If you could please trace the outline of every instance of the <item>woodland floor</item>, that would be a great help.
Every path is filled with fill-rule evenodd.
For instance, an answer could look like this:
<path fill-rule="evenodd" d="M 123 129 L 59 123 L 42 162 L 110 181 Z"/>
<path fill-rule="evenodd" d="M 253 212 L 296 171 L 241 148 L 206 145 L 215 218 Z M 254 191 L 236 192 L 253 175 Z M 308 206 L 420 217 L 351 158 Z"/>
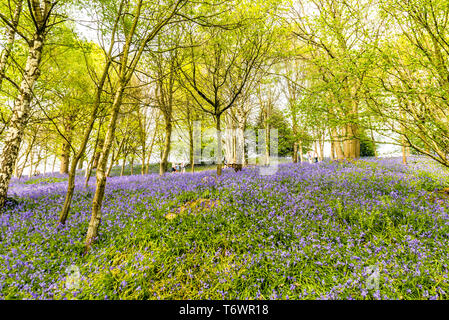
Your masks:
<path fill-rule="evenodd" d="M 160 179 L 157 174 L 110 177 L 108 181 L 99 238 L 93 250 L 86 256 L 81 255 L 90 213 L 95 178 L 91 178 L 90 187 L 84 190 L 82 176 L 78 177 L 71 214 L 65 227 L 57 228 L 57 219 L 67 185 L 66 176 L 57 174 L 12 180 L 9 194 L 14 200 L 0 218 L 0 299 L 309 299 L 449 299 L 449 198 L 443 190 L 449 187 L 448 170 L 420 158 L 412 158 L 408 166 L 402 165 L 399 159 L 364 159 L 354 163 L 280 164 L 275 175 L 261 176 L 258 168 L 246 168 L 238 173 L 226 168 L 221 178 L 215 180 L 213 171 L 179 174 L 168 174 Z M 79 268 L 81 277 L 79 289 L 68 289 L 66 269 L 72 265 Z"/>

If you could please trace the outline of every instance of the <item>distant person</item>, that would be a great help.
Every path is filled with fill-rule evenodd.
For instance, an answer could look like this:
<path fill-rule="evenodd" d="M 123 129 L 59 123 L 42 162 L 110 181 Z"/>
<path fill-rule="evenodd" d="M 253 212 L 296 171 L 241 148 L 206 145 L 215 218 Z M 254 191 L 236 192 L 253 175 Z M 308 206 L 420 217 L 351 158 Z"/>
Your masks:
<path fill-rule="evenodd" d="M 181 164 L 181 173 L 185 173 L 186 171 L 186 163 L 184 160 Z"/>
<path fill-rule="evenodd" d="M 307 153 L 307 159 L 310 164 L 312 164 L 312 153 L 313 152 L 309 151 Z"/>
<path fill-rule="evenodd" d="M 316 151 L 313 152 L 314 163 L 318 163 L 318 153 L 317 155 Z"/>
<path fill-rule="evenodd" d="M 171 172 L 173 173 L 176 172 L 176 169 L 174 164 L 172 164 L 170 171 Z"/>

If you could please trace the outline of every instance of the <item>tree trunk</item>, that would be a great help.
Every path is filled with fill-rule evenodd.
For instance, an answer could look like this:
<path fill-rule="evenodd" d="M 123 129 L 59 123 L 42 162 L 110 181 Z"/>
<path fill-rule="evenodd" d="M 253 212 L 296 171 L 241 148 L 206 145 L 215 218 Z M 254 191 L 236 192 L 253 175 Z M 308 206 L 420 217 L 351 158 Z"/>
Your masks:
<path fill-rule="evenodd" d="M 114 165 L 115 162 L 117 166 L 118 165 L 118 161 L 117 159 L 119 156 L 125 143 L 126 139 L 126 137 L 122 139 L 118 147 L 117 151 L 113 150 L 111 161 L 109 168 L 108 168 L 106 176 L 109 177 L 110 175 L 110 173 Z M 144 165 L 142 162 L 142 166 Z"/>
<path fill-rule="evenodd" d="M 352 110 L 349 115 L 351 122 L 345 125 L 345 131 L 344 152 L 345 156 L 349 159 L 356 159 L 360 157 L 360 140 L 358 136 L 359 130 L 357 122 L 358 112 L 358 108 L 356 102 L 353 102 Z"/>
<path fill-rule="evenodd" d="M 194 143 L 193 130 L 193 126 L 189 126 L 189 162 L 191 166 L 191 172 L 194 172 Z"/>
<path fill-rule="evenodd" d="M 60 173 L 63 174 L 68 174 L 69 172 L 70 152 L 70 144 L 66 141 L 64 140 L 61 151 L 60 160 L 61 164 L 60 165 Z"/>
<path fill-rule="evenodd" d="M 78 166 L 78 170 L 82 170 L 84 166 L 84 157 L 82 157 L 79 161 Z"/>
<path fill-rule="evenodd" d="M 37 134 L 36 134 L 32 136 L 34 137 L 33 138 L 30 142 L 25 153 L 25 157 L 23 165 L 21 169 L 19 170 L 18 177 L 21 178 L 23 172 L 28 162 L 28 160 L 35 142 Z M 19 165 L 17 162 L 17 166 Z M 20 147 L 19 148 L 20 150 Z M 17 158 L 16 159 L 17 161 Z"/>
<path fill-rule="evenodd" d="M 302 141 L 299 141 L 299 155 L 301 163 L 305 162 L 304 161 L 303 154 L 303 146 Z"/>
<path fill-rule="evenodd" d="M 109 177 L 111 172 L 114 165 L 114 150 L 113 153 L 111 157 L 110 165 L 107 167 L 106 176 L 107 177 Z"/>
<path fill-rule="evenodd" d="M 141 174 L 144 175 L 146 171 L 146 150 L 144 149 L 142 153 L 142 159 Z"/>
<path fill-rule="evenodd" d="M 333 139 L 331 139 L 331 152 L 330 157 L 332 161 L 335 160 L 335 143 Z"/>
<path fill-rule="evenodd" d="M 100 141 L 100 129 L 102 124 L 103 118 L 102 120 L 101 118 L 100 123 L 97 133 L 97 136 L 95 142 L 95 144 L 93 150 L 93 154 L 90 161 L 87 166 L 86 169 L 85 176 L 85 180 L 84 187 L 86 188 L 88 187 L 88 183 L 90 179 L 91 174 L 94 167 L 94 164 L 97 158 L 97 148 Z"/>
<path fill-rule="evenodd" d="M 294 137 L 296 138 L 298 135 L 298 131 L 297 118 L 295 112 L 293 112 L 292 104 L 290 103 L 289 105 L 292 112 L 292 120 L 293 124 L 292 128 Z M 297 163 L 298 161 L 298 143 L 296 140 L 293 144 L 293 152 L 292 159 L 293 163 Z M 291 89 L 288 91 L 292 92 L 292 90 Z M 290 87 L 289 85 L 289 88 L 292 88 Z"/>
<path fill-rule="evenodd" d="M 165 120 L 165 134 L 163 151 L 161 160 L 160 164 L 160 168 L 159 173 L 161 177 L 167 170 L 168 162 L 168 157 L 170 152 L 171 142 L 172 126 L 171 122 L 170 115 L 166 114 L 164 114 Z"/>
<path fill-rule="evenodd" d="M 20 144 L 24 134 L 24 130 L 28 122 L 33 96 L 32 91 L 35 83 L 39 76 L 39 67 L 41 60 L 42 51 L 44 43 L 44 36 L 38 33 L 31 42 L 31 46 L 29 48 L 29 52 L 22 82 L 20 86 L 20 93 L 15 103 L 12 116 L 4 140 L 2 152 L 0 156 L 0 209 L 4 207 L 5 202 L 13 168 L 16 159 L 18 155 Z"/>
<path fill-rule="evenodd" d="M 224 134 L 224 138 L 225 142 L 224 146 L 225 152 L 224 157 L 228 163 L 235 163 L 234 142 L 235 131 L 233 127 L 232 118 L 228 115 L 225 116 L 226 124 L 227 129 L 226 127 Z"/>
<path fill-rule="evenodd" d="M 372 137 L 372 145 L 373 143 L 374 155 L 376 159 L 378 156 L 377 145 L 374 139 L 373 134 L 371 135 Z"/>
<path fill-rule="evenodd" d="M 47 167 L 48 155 L 48 151 L 46 147 L 45 150 L 44 163 L 44 167 L 43 174 L 46 175 Z"/>
<path fill-rule="evenodd" d="M 130 175 L 133 175 L 134 165 L 134 156 L 131 157 L 130 168 Z"/>
<path fill-rule="evenodd" d="M 75 185 L 76 164 L 75 160 L 70 168 L 68 183 L 68 187 L 62 211 L 61 211 L 59 219 L 59 223 L 64 224 L 65 224 L 70 208 L 71 202 L 73 197 Z"/>
<path fill-rule="evenodd" d="M 143 52 L 144 48 L 150 40 L 155 37 L 162 26 L 169 22 L 165 19 L 163 24 L 158 28 L 154 29 L 145 39 L 143 43 L 141 43 L 132 59 L 131 66 L 128 66 L 128 59 L 132 41 L 138 25 L 141 10 L 143 2 L 139 1 L 136 6 L 133 22 L 128 32 L 121 58 L 121 64 L 120 68 L 118 86 L 115 91 L 114 99 L 112 105 L 112 110 L 103 148 L 99 160 L 96 174 L 97 180 L 95 193 L 92 205 L 92 213 L 87 233 L 85 244 L 85 254 L 89 251 L 98 236 L 98 232 L 102 217 L 101 208 L 104 196 L 106 184 L 106 177 L 105 172 L 107 161 L 114 139 L 117 120 L 121 107 L 124 91 L 132 76 Z"/>
<path fill-rule="evenodd" d="M 99 158 L 96 174 L 96 188 L 92 206 L 92 213 L 85 242 L 85 253 L 87 253 L 97 238 L 98 232 L 102 217 L 102 213 L 101 208 L 106 185 L 106 172 L 105 172 L 109 155 L 114 139 L 116 124 L 122 101 L 123 94 L 126 83 L 119 82 L 119 86 L 116 91 L 112 107 L 112 112 L 102 151 Z"/>
<path fill-rule="evenodd" d="M 124 174 L 126 163 L 126 154 L 123 159 L 121 170 L 120 174 L 121 178 Z"/>
<path fill-rule="evenodd" d="M 264 165 L 269 165 L 270 163 L 270 126 L 268 120 L 267 121 L 266 120 L 265 131 L 265 161 Z M 268 119 L 268 115 L 267 114 L 267 120 Z"/>
<path fill-rule="evenodd" d="M 403 164 L 407 164 L 407 154 L 405 142 L 405 139 L 402 135 L 402 160 Z"/>
<path fill-rule="evenodd" d="M 149 172 L 150 162 L 153 151 L 153 149 L 155 141 L 157 130 L 157 126 L 156 126 L 152 139 L 152 141 L 149 148 L 147 164 L 146 170 L 146 174 L 150 173 Z"/>
<path fill-rule="evenodd" d="M 30 163 L 29 178 L 33 177 L 32 176 L 33 167 L 33 163 L 34 153 L 32 149 L 30 159 Z"/>
<path fill-rule="evenodd" d="M 325 139 L 323 131 L 322 133 L 321 131 L 320 136 L 318 141 L 319 151 L 319 160 L 322 161 L 324 160 L 324 141 Z"/>
<path fill-rule="evenodd" d="M 96 151 L 94 158 L 94 163 L 93 161 L 92 169 L 96 169 L 98 165 L 99 160 L 101 153 L 101 151 L 103 147 L 103 139 L 100 138 L 98 141 Z"/>
<path fill-rule="evenodd" d="M 52 170 L 51 173 L 54 173 L 55 169 L 56 159 L 57 158 L 56 155 L 54 155 L 53 160 L 52 166 Z"/>
<path fill-rule="evenodd" d="M 73 158 L 72 164 L 70 168 L 68 182 L 68 186 L 63 207 L 60 213 L 59 220 L 59 224 L 65 224 L 67 218 L 70 210 L 71 203 L 73 196 L 75 186 L 75 182 L 76 168 L 78 163 L 85 153 L 88 141 L 96 119 L 96 116 L 100 101 L 99 98 L 101 95 L 102 89 L 103 87 L 101 83 L 97 90 L 101 90 L 97 95 L 96 102 L 93 110 L 91 114 L 88 126 L 84 131 L 83 138 L 80 148 Z M 89 163 L 86 169 L 85 188 L 87 188 L 91 173 L 92 167 Z M 104 81 L 102 78 L 102 84 Z M 94 159 L 90 162 L 92 163 Z"/>
<path fill-rule="evenodd" d="M 2 81 L 4 77 L 9 58 L 11 54 L 15 40 L 15 35 L 16 33 L 14 29 L 17 28 L 19 22 L 20 16 L 22 10 L 22 6 L 23 0 L 18 0 L 13 16 L 11 23 L 14 28 L 6 26 L 7 30 L 6 35 L 7 40 L 4 49 L 1 54 L 0 61 L 0 90 L 2 86 Z"/>
<path fill-rule="evenodd" d="M 217 176 L 221 176 L 222 172 L 222 134 L 221 129 L 220 116 L 222 115 L 216 115 L 216 125 L 217 149 L 217 156 L 216 154 L 217 162 Z"/>
<path fill-rule="evenodd" d="M 237 146 L 236 155 L 237 153 L 237 159 L 236 163 L 239 164 L 245 165 L 245 137 L 244 133 L 246 125 L 246 121 L 245 114 L 239 109 L 237 112 L 238 117 L 237 136 L 236 142 Z"/>
<path fill-rule="evenodd" d="M 18 178 L 18 171 L 19 173 L 18 164 L 18 159 L 16 159 L 14 166 L 13 172 L 13 176 L 17 178 Z"/>
<path fill-rule="evenodd" d="M 341 140 L 339 136 L 336 128 L 332 128 L 332 134 L 333 140 L 335 145 L 336 159 L 341 161 L 345 159 L 344 149 L 343 149 Z"/>
<path fill-rule="evenodd" d="M 38 169 L 40 165 L 43 158 L 42 159 L 41 151 L 43 150 L 39 149 L 37 161 L 35 164 L 34 174 L 40 174 L 40 171 Z"/>
<path fill-rule="evenodd" d="M 299 143 L 295 142 L 293 144 L 293 152 L 292 159 L 293 163 L 297 163 L 298 161 L 298 144 Z"/>
<path fill-rule="evenodd" d="M 92 171 L 93 165 L 95 158 L 95 153 L 91 158 L 91 159 L 87 165 L 85 173 L 85 177 L 84 188 L 87 188 L 88 186 L 88 182 L 89 182 Z"/>

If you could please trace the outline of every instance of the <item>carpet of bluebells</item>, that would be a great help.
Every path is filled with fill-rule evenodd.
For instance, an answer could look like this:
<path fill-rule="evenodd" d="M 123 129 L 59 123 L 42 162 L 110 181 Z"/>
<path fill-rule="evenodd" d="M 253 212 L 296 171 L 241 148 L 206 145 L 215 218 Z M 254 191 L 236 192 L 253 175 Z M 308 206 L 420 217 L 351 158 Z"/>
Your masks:
<path fill-rule="evenodd" d="M 399 159 L 366 159 L 353 163 L 281 164 L 273 176 L 261 176 L 258 168 L 245 168 L 241 173 L 226 169 L 221 177 L 214 179 L 214 171 L 168 174 L 161 178 L 154 174 L 109 178 L 103 209 L 103 218 L 97 243 L 89 255 L 82 255 L 94 190 L 94 180 L 86 190 L 81 177 L 77 181 L 71 214 L 66 225 L 60 228 L 57 223 L 67 184 L 66 177 L 57 174 L 12 180 L 9 192 L 11 199 L 0 219 L 0 299 L 449 299 L 449 199 L 437 191 L 449 187 L 448 170 L 423 159 L 416 158 L 408 165 L 402 165 Z M 168 220 L 166 215 L 196 199 L 210 199 L 215 205 L 174 215 Z M 66 269 L 72 265 L 79 267 L 81 276 L 80 288 L 68 288 L 66 284 Z M 373 286 L 373 275 L 372 270 L 378 270 L 378 283 Z"/>

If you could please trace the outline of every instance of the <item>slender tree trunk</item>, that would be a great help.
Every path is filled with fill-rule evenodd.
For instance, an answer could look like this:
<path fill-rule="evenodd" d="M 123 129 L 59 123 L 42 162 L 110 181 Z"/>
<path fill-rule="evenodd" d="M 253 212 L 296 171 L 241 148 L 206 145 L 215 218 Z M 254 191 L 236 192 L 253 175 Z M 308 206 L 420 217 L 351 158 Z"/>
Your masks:
<path fill-rule="evenodd" d="M 298 144 L 299 143 L 295 142 L 293 144 L 293 150 L 292 159 L 293 163 L 297 163 L 298 161 Z"/>
<path fill-rule="evenodd" d="M 121 59 L 121 64 L 120 68 L 118 86 L 115 91 L 114 100 L 112 106 L 112 112 L 106 135 L 104 144 L 99 161 L 96 176 L 97 177 L 95 194 L 92 205 L 92 213 L 87 233 L 85 244 L 85 254 L 89 251 L 97 237 L 102 217 L 101 207 L 103 202 L 106 184 L 106 177 L 105 172 L 107 161 L 114 138 L 117 120 L 120 110 L 125 89 L 133 74 L 147 43 L 154 38 L 162 27 L 169 22 L 169 18 L 162 21 L 144 40 L 138 47 L 138 49 L 131 62 L 131 66 L 128 66 L 128 59 L 132 41 L 138 25 L 141 9 L 143 5 L 143 1 L 138 1 L 136 7 L 132 24 L 127 35 Z M 171 19 L 175 12 L 172 12 Z"/>
<path fill-rule="evenodd" d="M 103 147 L 103 139 L 99 139 L 97 146 L 96 153 L 95 152 L 94 160 L 93 164 L 92 169 L 96 169 L 98 165 L 99 160 L 101 153 L 101 151 Z"/>
<path fill-rule="evenodd" d="M 321 131 L 318 143 L 319 147 L 319 160 L 322 161 L 324 160 L 324 141 L 325 139 L 323 131 L 322 133 Z"/>
<path fill-rule="evenodd" d="M 41 151 L 41 149 L 40 149 L 37 155 L 37 160 L 34 166 L 34 173 L 36 176 L 39 172 L 38 169 L 42 160 Z"/>
<path fill-rule="evenodd" d="M 402 160 L 403 164 L 407 164 L 407 154 L 406 143 L 405 132 L 405 128 L 403 124 L 401 124 L 401 129 L 402 133 L 401 138 L 402 156 Z M 402 119 L 404 120 L 405 116 L 404 114 L 401 114 Z"/>
<path fill-rule="evenodd" d="M 94 169 L 94 164 L 97 159 L 97 151 L 98 145 L 100 141 L 100 129 L 102 124 L 103 118 L 102 120 L 101 118 L 99 127 L 98 129 L 94 147 L 93 150 L 93 154 L 90 161 L 87 166 L 85 174 L 85 179 L 84 188 L 86 188 L 88 187 L 88 183 L 90 179 L 92 173 L 93 167 Z"/>
<path fill-rule="evenodd" d="M 54 173 L 55 169 L 56 159 L 57 158 L 56 155 L 54 155 L 53 160 L 52 167 L 52 171 L 50 172 Z"/>
<path fill-rule="evenodd" d="M 224 131 L 224 139 L 225 141 L 224 145 L 225 151 L 224 157 L 228 163 L 235 163 L 234 145 L 233 137 L 234 135 L 234 130 L 231 123 L 229 123 L 230 121 L 230 117 L 229 115 L 225 115 L 226 127 L 227 127 Z"/>
<path fill-rule="evenodd" d="M 32 149 L 34 145 L 36 138 L 37 134 L 35 134 L 29 144 L 25 153 L 25 157 L 24 162 L 22 167 L 19 171 L 19 178 L 21 177 L 23 172 L 27 165 L 30 154 L 32 154 Z M 18 162 L 17 165 L 18 167 Z M 20 150 L 20 147 L 19 148 Z"/>
<path fill-rule="evenodd" d="M 20 16 L 22 10 L 22 6 L 23 0 L 18 0 L 16 6 L 11 23 L 14 28 L 7 26 L 6 38 L 7 40 L 4 48 L 1 54 L 0 61 L 0 90 L 2 87 L 2 81 L 4 77 L 8 63 L 9 58 L 14 45 L 16 33 L 14 29 L 17 28 L 19 22 Z"/>
<path fill-rule="evenodd" d="M 288 104 L 290 105 L 290 110 L 292 111 L 293 133 L 295 140 L 298 135 L 298 133 L 297 118 L 295 112 L 293 112 L 292 104 Z M 292 157 L 293 163 L 297 163 L 298 161 L 298 143 L 296 140 L 293 144 L 293 153 Z M 292 90 L 291 89 L 288 91 L 292 92 Z M 290 87 L 289 85 L 289 88 L 292 88 Z"/>
<path fill-rule="evenodd" d="M 245 146 L 244 129 L 240 122 L 237 128 L 236 139 L 236 159 L 235 163 L 243 166 L 244 164 L 245 155 L 244 144 Z"/>
<path fill-rule="evenodd" d="M 78 170 L 82 170 L 84 166 L 84 156 L 82 156 L 78 163 Z"/>
<path fill-rule="evenodd" d="M 20 144 L 24 134 L 24 130 L 28 122 L 33 96 L 32 91 L 35 83 L 39 76 L 39 68 L 41 60 L 42 51 L 44 44 L 44 36 L 38 32 L 34 37 L 29 48 L 29 52 L 22 82 L 20 86 L 20 93 L 15 103 L 12 116 L 6 134 L 3 145 L 2 153 L 0 156 L 0 209 L 4 207 L 14 164 L 18 155 Z"/>
<path fill-rule="evenodd" d="M 146 171 L 146 150 L 147 149 L 143 148 L 141 156 L 142 160 L 141 171 L 141 175 L 144 175 Z M 143 144 L 142 147 L 144 147 Z"/>
<path fill-rule="evenodd" d="M 17 178 L 18 178 L 18 171 L 19 173 L 18 165 L 18 159 L 16 159 L 13 172 L 13 176 Z"/>
<path fill-rule="evenodd" d="M 145 167 L 145 174 L 148 174 L 149 172 L 150 162 L 148 157 L 147 160 Z"/>
<path fill-rule="evenodd" d="M 71 115 L 65 119 L 65 139 L 63 139 L 63 142 L 61 150 L 60 161 L 61 162 L 60 169 L 60 173 L 63 174 L 68 174 L 69 172 L 70 158 L 71 156 L 72 146 L 71 146 L 73 134 L 73 116 Z"/>
<path fill-rule="evenodd" d="M 118 164 L 118 160 L 117 160 L 119 156 L 126 141 L 126 137 L 124 137 L 121 141 L 118 147 L 117 151 L 113 150 L 111 161 L 109 168 L 108 168 L 106 176 L 109 177 L 110 175 L 110 173 L 114 165 L 115 162 L 117 166 Z M 143 167 L 143 164 L 142 165 Z"/>
<path fill-rule="evenodd" d="M 238 118 L 237 131 L 236 144 L 237 146 L 236 151 L 237 157 L 236 162 L 237 164 L 241 164 L 243 167 L 245 164 L 245 138 L 244 133 L 246 124 L 246 120 L 245 115 L 241 109 L 238 109 L 237 114 Z"/>
<path fill-rule="evenodd" d="M 32 176 L 33 167 L 33 163 L 34 153 L 32 149 L 31 154 L 30 160 L 30 164 L 29 169 L 30 167 L 29 174 L 29 178 L 33 177 Z"/>
<path fill-rule="evenodd" d="M 300 162 L 302 163 L 304 162 L 303 153 L 303 145 L 302 141 L 299 141 L 299 152 Z"/>
<path fill-rule="evenodd" d="M 333 140 L 335 144 L 335 149 L 337 161 L 338 160 L 342 161 L 341 160 L 345 159 L 344 148 L 343 150 L 341 139 L 340 139 L 336 128 L 332 128 L 332 134 Z"/>
<path fill-rule="evenodd" d="M 65 224 L 70 208 L 71 202 L 73 197 L 75 185 L 75 181 L 76 165 L 72 165 L 70 169 L 68 183 L 68 190 L 66 193 L 66 195 L 62 211 L 61 211 L 59 219 L 59 223 L 64 224 Z"/>
<path fill-rule="evenodd" d="M 379 157 L 378 156 L 377 145 L 375 141 L 374 136 L 373 130 L 369 130 L 371 131 L 371 136 L 374 152 L 375 158 Z"/>
<path fill-rule="evenodd" d="M 221 115 L 216 115 L 216 125 L 217 149 L 217 156 L 216 154 L 217 160 L 217 176 L 221 176 L 222 172 L 222 136 L 220 118 Z"/>
<path fill-rule="evenodd" d="M 352 109 L 349 115 L 351 122 L 346 124 L 345 129 L 345 134 L 346 138 L 344 142 L 344 152 L 346 157 L 350 159 L 356 159 L 360 157 L 360 140 L 358 136 L 359 130 L 357 122 L 358 118 L 358 109 L 357 102 L 353 101 L 352 104 Z"/>
<path fill-rule="evenodd" d="M 67 174 L 69 173 L 70 153 L 70 144 L 66 141 L 64 140 L 61 151 L 60 160 L 60 173 L 63 174 Z"/>
<path fill-rule="evenodd" d="M 148 162 L 146 170 L 146 174 L 150 173 L 149 172 L 150 162 L 153 151 L 153 149 L 155 141 L 157 130 L 157 125 L 153 134 L 152 141 L 149 148 L 148 158 Z"/>
<path fill-rule="evenodd" d="M 45 150 L 44 163 L 44 167 L 43 174 L 46 175 L 47 168 L 48 154 L 47 146 L 46 145 Z"/>
<path fill-rule="evenodd" d="M 405 141 L 405 139 L 402 135 L 402 160 L 403 164 L 407 164 L 407 155 Z"/>
<path fill-rule="evenodd" d="M 269 165 L 270 163 L 270 125 L 268 121 L 268 112 L 267 114 L 267 118 L 265 128 L 265 161 L 264 165 Z"/>
<path fill-rule="evenodd" d="M 335 143 L 333 139 L 331 141 L 331 152 L 330 157 L 332 161 L 335 160 Z"/>
<path fill-rule="evenodd" d="M 141 153 L 142 162 L 141 173 L 143 176 L 146 172 L 146 152 L 145 143 L 143 143 L 142 146 L 142 155 Z"/>
<path fill-rule="evenodd" d="M 111 159 L 110 164 L 107 169 L 106 173 L 106 177 L 109 177 L 111 172 L 114 165 L 114 162 L 115 158 L 114 160 L 115 155 L 114 154 L 114 150 L 111 157 Z"/>
<path fill-rule="evenodd" d="M 134 154 L 131 158 L 130 167 L 130 175 L 133 175 L 134 163 Z"/>
<path fill-rule="evenodd" d="M 120 82 L 115 94 L 112 108 L 112 112 L 102 151 L 98 163 L 96 174 L 96 188 L 92 206 L 92 213 L 85 242 L 85 253 L 87 253 L 90 249 L 98 235 L 98 230 L 101 222 L 102 216 L 101 206 L 103 201 L 106 184 L 106 168 L 109 155 L 114 139 L 116 124 L 122 101 L 123 94 L 126 83 Z"/>
<path fill-rule="evenodd" d="M 171 142 L 172 126 L 171 122 L 170 115 L 166 114 L 164 115 L 165 119 L 165 135 L 163 151 L 161 160 L 160 164 L 160 168 L 159 173 L 161 177 L 167 170 L 168 162 L 168 157 L 170 152 Z"/>
<path fill-rule="evenodd" d="M 120 174 L 121 178 L 124 174 L 126 163 L 126 156 L 125 154 L 122 162 L 122 165 Z"/>
<path fill-rule="evenodd" d="M 193 131 L 193 127 L 191 126 L 189 126 L 189 162 L 191 166 L 191 171 L 194 172 L 194 142 Z"/>
<path fill-rule="evenodd" d="M 244 165 L 247 166 L 249 162 L 249 154 L 248 147 L 245 143 L 244 148 Z"/>
<path fill-rule="evenodd" d="M 151 163 L 150 160 L 151 162 L 151 157 L 153 153 L 153 143 L 151 143 L 149 149 L 147 158 L 147 162 L 145 174 L 149 174 L 149 171 Z"/>
<path fill-rule="evenodd" d="M 83 139 L 80 148 L 73 158 L 71 166 L 69 171 L 68 186 L 63 207 L 60 213 L 59 220 L 59 224 L 65 224 L 67 218 L 69 213 L 74 191 L 75 185 L 76 168 L 78 163 L 80 159 L 84 156 L 91 132 L 93 128 L 96 118 L 100 102 L 100 98 L 102 91 L 104 80 L 102 79 L 99 86 L 96 98 L 96 102 L 93 110 L 90 116 L 88 127 L 84 130 Z M 86 171 L 85 183 L 84 187 L 87 188 L 91 173 L 92 165 L 88 164 Z M 93 163 L 94 159 L 90 162 Z M 96 145 L 98 141 L 97 138 Z M 95 153 L 95 147 L 94 150 Z"/>
<path fill-rule="evenodd" d="M 87 189 L 90 178 L 91 174 L 92 174 L 93 164 L 95 160 L 95 155 L 96 154 L 92 155 L 91 159 L 88 164 L 86 168 L 85 174 L 85 178 L 84 187 L 85 189 L 86 187 Z M 95 151 L 95 148 L 94 149 Z"/>

